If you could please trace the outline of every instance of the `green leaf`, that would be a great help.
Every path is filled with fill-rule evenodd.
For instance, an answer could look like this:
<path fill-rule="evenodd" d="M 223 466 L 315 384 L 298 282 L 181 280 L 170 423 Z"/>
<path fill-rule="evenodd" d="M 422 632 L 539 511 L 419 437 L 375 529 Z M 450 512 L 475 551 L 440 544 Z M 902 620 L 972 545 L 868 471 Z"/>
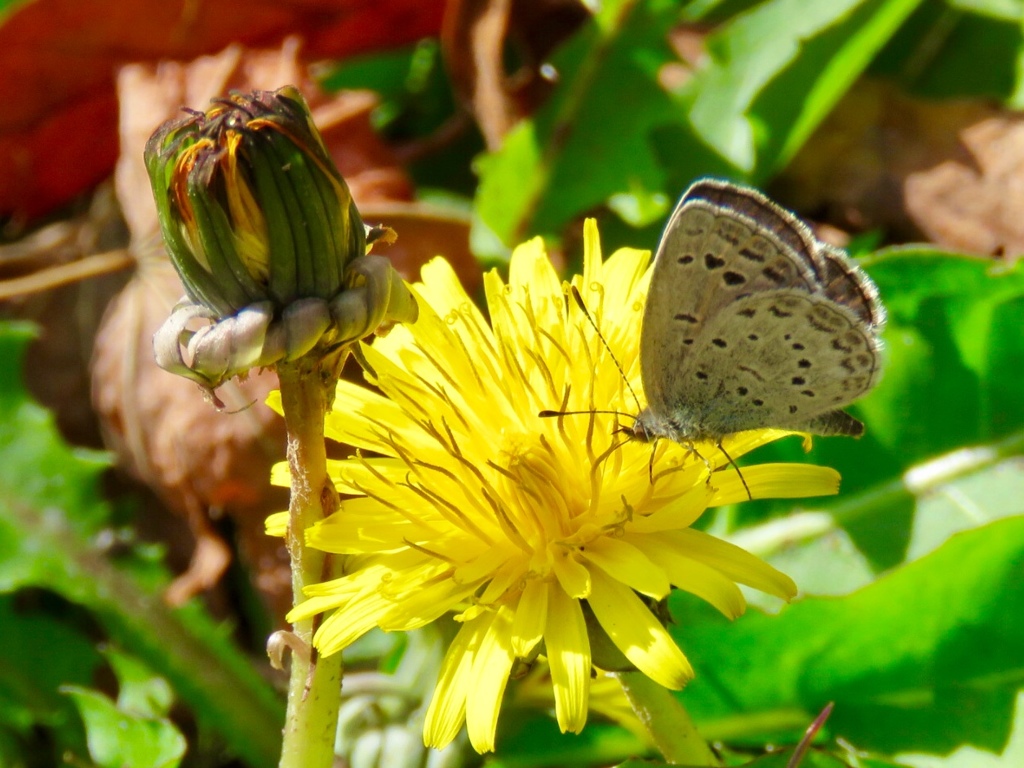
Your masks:
<path fill-rule="evenodd" d="M 74 591 L 79 580 L 65 578 L 67 570 L 58 552 L 31 545 L 25 530 L 19 530 L 13 523 L 13 515 L 23 517 L 33 529 L 45 529 L 53 518 L 67 512 L 66 521 L 79 536 L 94 536 L 109 518 L 109 511 L 101 502 L 97 491 L 99 476 L 110 464 L 105 454 L 79 449 L 70 449 L 58 439 L 52 414 L 26 399 L 21 379 L 21 362 L 25 345 L 35 336 L 30 326 L 23 324 L 7 324 L 0 328 L 0 592 L 9 591 L 23 584 L 56 586 Z"/>
<path fill-rule="evenodd" d="M 889 455 L 899 456 L 898 467 L 970 443 L 1002 437 L 1024 424 L 1024 405 L 1014 381 L 1024 347 L 1023 335 L 1006 332 L 1024 321 L 1024 270 L 987 259 L 944 253 L 929 249 L 901 248 L 882 252 L 865 265 L 879 287 L 890 316 L 884 337 L 889 356 L 881 385 L 862 403 L 861 412 L 872 426 L 871 433 Z"/>
<path fill-rule="evenodd" d="M 799 763 L 800 768 L 848 768 L 849 764 L 840 758 L 826 752 L 810 749 L 803 756 Z M 793 756 L 793 749 L 787 749 L 764 755 L 751 761 L 737 764 L 743 768 L 787 768 Z"/>
<path fill-rule="evenodd" d="M 601 4 L 600 10 L 552 58 L 551 63 L 558 76 L 557 86 L 544 106 L 531 118 L 522 121 L 505 137 L 502 149 L 477 161 L 480 183 L 475 202 L 475 228 L 485 230 L 508 248 L 535 233 L 556 233 L 568 220 L 622 192 L 648 197 L 668 187 L 666 173 L 653 131 L 671 127 L 662 142 L 681 171 L 677 187 L 699 172 L 725 168 L 687 132 L 684 110 L 657 81 L 662 66 L 677 61 L 664 39 L 679 13 L 678 5 L 667 0 L 616 0 Z M 474 243 L 487 241 L 477 232 Z"/>
<path fill-rule="evenodd" d="M 66 603 L 45 593 L 36 592 L 16 599 L 9 595 L 0 595 L 0 697 L 0 765 L 20 765 L 28 754 L 46 763 L 45 754 L 55 765 L 64 751 L 81 751 L 84 747 L 84 736 L 79 719 L 68 699 L 59 692 L 59 687 L 66 683 L 89 685 L 101 661 L 86 628 L 78 627 L 73 617 L 69 617 Z M 45 740 L 38 737 L 44 732 L 48 735 Z"/>
<path fill-rule="evenodd" d="M 1024 14 L 1024 5 L 1018 0 L 945 0 L 950 7 L 964 11 L 1011 22 L 1019 22 Z"/>
<path fill-rule="evenodd" d="M 229 638 L 227 629 L 216 624 L 196 601 L 176 610 L 166 606 L 161 593 L 169 579 L 165 571 L 133 549 L 113 559 L 103 547 L 102 526 L 111 518 L 109 509 L 98 497 L 98 473 L 107 464 L 96 453 L 68 449 L 57 433 L 51 414 L 28 399 L 20 379 L 22 353 L 32 334 L 26 326 L 0 325 L 0 592 L 41 586 L 88 610 L 120 646 L 169 680 L 181 699 L 192 707 L 198 718 L 224 737 L 230 748 L 252 765 L 275 765 L 279 756 L 284 707 L 280 698 Z M 74 675 L 64 682 L 79 681 Z"/>
<path fill-rule="evenodd" d="M 673 632 L 697 669 L 697 678 L 681 696 L 706 737 L 736 740 L 798 739 L 800 731 L 829 700 L 836 703 L 826 728 L 858 746 L 886 754 L 907 750 L 942 753 L 966 743 L 997 752 L 1006 745 L 1017 691 L 1024 681 L 1024 517 L 1014 517 L 951 537 L 941 548 L 846 597 L 803 599 L 775 616 L 751 613 L 731 626 L 682 597 L 673 598 L 681 623 Z"/>
<path fill-rule="evenodd" d="M 762 181 L 784 166 L 922 0 L 837 0 L 827 3 L 808 3 L 801 0 L 770 0 L 732 19 L 706 41 L 711 61 L 687 87 L 694 99 L 689 118 L 698 136 L 741 171 Z"/>
<path fill-rule="evenodd" d="M 147 666 L 138 660 L 114 648 L 108 648 L 103 652 L 118 678 L 119 688 L 117 706 L 121 711 L 143 717 L 154 718 L 166 717 L 173 702 L 173 694 L 166 680 L 154 674 Z"/>
<path fill-rule="evenodd" d="M 186 740 L 169 720 L 148 718 L 124 711 L 103 694 L 75 686 L 66 686 L 65 690 L 77 706 L 86 727 L 90 758 L 101 768 L 122 768 L 126 766 L 151 766 L 155 768 L 173 768 L 179 764 L 186 751 Z"/>
<path fill-rule="evenodd" d="M 954 2 L 931 0 L 922 5 L 878 56 L 871 69 L 871 73 L 897 80 L 905 89 L 929 99 L 980 97 L 1007 100 L 1019 95 L 1021 87 L 1019 62 L 1024 39 L 1021 21 L 1021 4 L 1016 0 L 970 0 Z"/>
<path fill-rule="evenodd" d="M 580 734 L 563 734 L 551 717 L 533 711 L 520 710 L 514 713 L 503 713 L 500 723 L 499 738 L 495 758 L 487 763 L 493 768 L 558 768 L 577 765 L 608 765 L 624 759 L 628 756 L 647 753 L 651 751 L 639 738 L 620 727 L 610 725 L 593 716 Z"/>
<path fill-rule="evenodd" d="M 798 764 L 799 768 L 857 768 L 901 768 L 898 764 L 881 760 L 856 756 L 856 762 L 847 762 L 846 758 L 812 748 L 803 755 Z M 775 751 L 747 762 L 729 761 L 725 764 L 738 768 L 788 768 L 793 757 L 793 749 Z M 618 765 L 617 768 L 654 768 L 670 764 L 658 760 L 630 759 Z"/>

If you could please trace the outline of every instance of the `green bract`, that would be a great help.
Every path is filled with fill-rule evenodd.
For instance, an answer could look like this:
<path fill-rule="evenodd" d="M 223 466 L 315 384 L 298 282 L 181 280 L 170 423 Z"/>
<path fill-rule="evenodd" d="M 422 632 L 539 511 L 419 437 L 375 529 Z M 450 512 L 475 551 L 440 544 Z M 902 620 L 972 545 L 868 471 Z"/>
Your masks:
<path fill-rule="evenodd" d="M 366 251 L 365 230 L 348 188 L 329 156 L 300 93 L 291 85 L 276 91 L 262 91 L 216 100 L 207 112 L 191 112 L 186 118 L 163 125 L 147 143 L 145 157 L 159 211 L 164 239 L 190 298 L 223 316 L 255 302 L 270 301 L 281 307 L 298 298 L 330 298 L 339 290 L 346 265 Z"/>
<path fill-rule="evenodd" d="M 369 237 L 346 184 L 333 164 L 300 93 L 292 85 L 279 89 L 217 99 L 206 112 L 190 111 L 186 118 L 164 124 L 147 142 L 145 156 L 167 248 L 188 296 L 153 338 L 158 364 L 212 389 L 233 376 L 320 350 L 326 351 L 352 343 L 395 322 L 414 322 L 418 313 L 414 297 L 385 258 L 366 254 Z"/>

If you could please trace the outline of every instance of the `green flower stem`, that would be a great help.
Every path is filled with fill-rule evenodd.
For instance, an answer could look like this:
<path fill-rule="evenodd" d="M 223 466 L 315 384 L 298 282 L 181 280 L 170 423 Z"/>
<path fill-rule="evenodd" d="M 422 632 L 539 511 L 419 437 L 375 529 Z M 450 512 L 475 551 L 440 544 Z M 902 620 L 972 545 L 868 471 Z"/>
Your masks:
<path fill-rule="evenodd" d="M 333 577 L 333 562 L 325 553 L 305 546 L 305 532 L 309 527 L 332 512 L 337 507 L 337 494 L 327 474 L 324 438 L 324 421 L 327 402 L 320 354 L 315 352 L 290 363 L 278 364 L 283 409 L 288 436 L 288 458 L 291 475 L 290 521 L 287 542 L 291 563 L 294 601 L 296 605 L 304 599 L 303 587 Z M 342 676 L 342 655 L 338 653 L 326 658 L 317 656 L 311 646 L 315 620 L 306 620 L 295 624 L 292 631 L 311 648 L 310 660 L 292 653 L 281 768 L 330 768 L 334 758 L 333 750 L 340 700 Z"/>
<path fill-rule="evenodd" d="M 699 766 L 720 766 L 721 762 L 698 732 L 687 711 L 672 693 L 639 671 L 616 673 L 622 688 L 639 719 L 668 764 Z"/>

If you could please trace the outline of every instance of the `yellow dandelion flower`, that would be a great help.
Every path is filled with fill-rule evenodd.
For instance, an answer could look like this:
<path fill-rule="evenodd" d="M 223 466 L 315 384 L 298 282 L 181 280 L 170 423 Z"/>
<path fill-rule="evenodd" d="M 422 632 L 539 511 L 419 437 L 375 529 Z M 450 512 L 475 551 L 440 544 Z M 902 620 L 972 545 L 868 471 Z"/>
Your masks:
<path fill-rule="evenodd" d="M 451 742 L 465 722 L 472 745 L 480 752 L 493 750 L 499 707 L 515 660 L 542 653 L 549 665 L 557 720 L 563 731 L 579 732 L 586 721 L 593 663 L 585 608 L 631 664 L 658 683 L 677 689 L 693 676 L 689 662 L 648 606 L 675 587 L 697 595 L 731 618 L 745 610 L 739 583 L 788 599 L 796 593 L 793 581 L 751 554 L 689 526 L 709 507 L 747 499 L 741 479 L 714 444 L 691 449 L 663 440 L 653 446 L 629 439 L 617 429 L 624 417 L 600 413 L 541 418 L 542 410 L 637 412 L 637 404 L 590 322 L 570 299 L 538 238 L 514 250 L 507 284 L 493 271 L 484 279 L 489 323 L 442 258 L 428 263 L 415 287 L 421 314 L 416 324 L 400 326 L 364 350 L 382 394 L 342 381 L 326 425 L 327 436 L 360 449 L 355 456 L 330 467 L 339 491 L 348 497 L 337 512 L 308 531 L 309 545 L 347 556 L 344 577 L 306 588 L 308 599 L 289 614 L 291 622 L 331 610 L 313 639 L 322 654 L 337 653 L 372 628 L 410 631 L 452 611 L 462 626 L 446 654 L 425 722 L 424 742 L 439 749 Z M 591 220 L 585 226 L 584 274 L 572 278 L 634 390 L 640 393 L 638 342 L 649 271 L 650 252 L 622 248 L 603 262 L 596 226 Z M 743 475 L 753 497 L 796 497 L 836 493 L 839 476 L 829 468 L 782 464 L 743 467 Z M 788 433 L 763 430 L 726 437 L 724 447 L 733 458 Z M 279 518 L 268 522 L 268 530 L 281 530 Z"/>

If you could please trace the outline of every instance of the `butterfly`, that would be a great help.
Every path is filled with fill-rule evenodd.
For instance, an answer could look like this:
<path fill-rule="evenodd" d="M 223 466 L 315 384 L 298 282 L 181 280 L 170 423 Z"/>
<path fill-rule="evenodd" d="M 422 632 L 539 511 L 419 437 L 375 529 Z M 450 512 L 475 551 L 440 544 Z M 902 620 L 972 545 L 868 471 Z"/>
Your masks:
<path fill-rule="evenodd" d="M 657 250 L 643 317 L 640 344 L 641 377 L 647 403 L 630 430 L 637 440 L 664 438 L 686 444 L 707 440 L 719 443 L 727 434 L 759 428 L 782 428 L 822 435 L 862 435 L 863 423 L 841 410 L 876 385 L 882 369 L 880 333 L 886 318 L 875 284 L 842 250 L 819 241 L 802 221 L 754 189 L 706 177 L 685 191 L 667 224 Z"/>

